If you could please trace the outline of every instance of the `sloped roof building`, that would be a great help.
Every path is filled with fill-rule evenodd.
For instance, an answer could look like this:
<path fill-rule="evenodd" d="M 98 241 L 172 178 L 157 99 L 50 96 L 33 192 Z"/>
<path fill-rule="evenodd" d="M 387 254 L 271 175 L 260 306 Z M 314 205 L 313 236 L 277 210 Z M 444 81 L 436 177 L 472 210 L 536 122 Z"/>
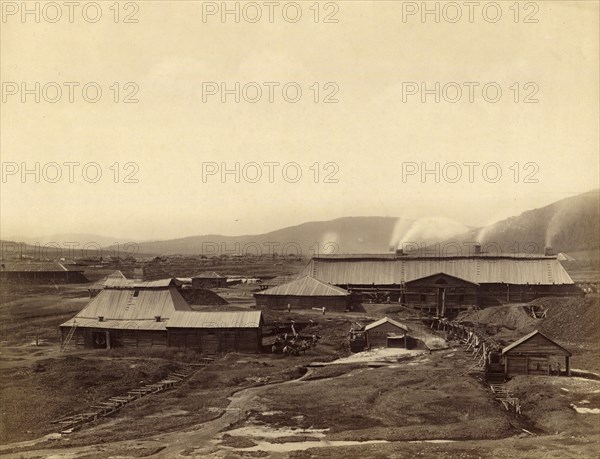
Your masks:
<path fill-rule="evenodd" d="M 63 344 L 75 344 L 87 347 L 106 348 L 121 347 L 181 346 L 194 348 L 200 351 L 214 353 L 236 351 L 259 352 L 261 344 L 262 336 L 261 332 L 262 320 L 260 311 L 220 312 L 201 312 L 193 310 L 177 290 L 178 282 L 174 279 L 165 279 L 147 282 L 124 279 L 108 279 L 103 290 L 71 319 L 61 325 Z"/>
<path fill-rule="evenodd" d="M 542 296 L 580 295 L 584 294 L 574 283 L 555 255 L 509 254 L 492 254 L 479 252 L 474 254 L 445 256 L 418 254 L 413 255 L 404 253 L 364 255 L 324 255 L 313 257 L 300 275 L 313 277 L 325 283 L 344 288 L 352 292 L 359 292 L 366 298 L 375 301 L 399 301 L 441 316 L 452 315 L 473 306 L 481 306 L 506 302 L 527 302 Z"/>
<path fill-rule="evenodd" d="M 307 275 L 283 284 L 258 292 L 254 294 L 257 306 L 269 309 L 279 309 L 294 308 L 323 308 L 337 310 L 346 310 L 349 305 L 350 293 L 344 289 L 321 281 L 313 277 Z"/>

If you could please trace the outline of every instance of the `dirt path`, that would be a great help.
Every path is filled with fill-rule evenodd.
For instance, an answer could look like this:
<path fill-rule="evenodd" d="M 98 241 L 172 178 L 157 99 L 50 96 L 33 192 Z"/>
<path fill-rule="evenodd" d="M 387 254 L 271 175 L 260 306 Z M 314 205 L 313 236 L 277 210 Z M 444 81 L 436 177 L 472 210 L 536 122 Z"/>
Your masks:
<path fill-rule="evenodd" d="M 0 455 L 0 458 L 28 458 L 51 457 L 55 459 L 66 459 L 95 454 L 101 457 L 116 454 L 127 454 L 126 451 L 133 451 L 139 449 L 155 449 L 164 448 L 157 454 L 152 455 L 153 458 L 189 458 L 189 454 L 182 454 L 194 450 L 194 457 L 202 457 L 204 451 L 214 447 L 210 442 L 216 435 L 245 417 L 247 409 L 256 398 L 264 391 L 279 386 L 299 383 L 311 375 L 312 371 L 310 368 L 302 377 L 289 381 L 244 389 L 234 393 L 230 398 L 230 403 L 221 417 L 182 431 L 172 432 L 160 435 L 154 435 L 150 438 L 140 439 L 70 448 L 54 449 L 31 450 Z M 43 438 L 26 442 L 3 445 L 1 449 L 6 450 L 14 448 L 32 446 L 46 439 Z"/>

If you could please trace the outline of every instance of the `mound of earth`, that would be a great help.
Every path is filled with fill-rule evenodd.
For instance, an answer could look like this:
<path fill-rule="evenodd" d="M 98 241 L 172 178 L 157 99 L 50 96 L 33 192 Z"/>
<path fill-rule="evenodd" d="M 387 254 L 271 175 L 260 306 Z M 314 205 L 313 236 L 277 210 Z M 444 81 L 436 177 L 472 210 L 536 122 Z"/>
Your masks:
<path fill-rule="evenodd" d="M 193 288 L 191 289 L 181 289 L 180 292 L 184 299 L 191 305 L 225 305 L 229 303 L 224 299 L 214 292 L 208 289 Z"/>
<path fill-rule="evenodd" d="M 597 343 L 600 339 L 600 299 L 596 297 L 572 298 L 564 298 L 550 297 L 548 298 L 542 298 L 532 301 L 530 305 L 542 306 L 547 310 L 546 317 L 538 327 L 540 331 L 554 338 L 569 343 L 580 343 L 583 341 Z"/>
<path fill-rule="evenodd" d="M 468 322 L 485 325 L 489 328 L 504 328 L 518 333 L 525 334 L 530 332 L 535 329 L 539 321 L 526 313 L 522 305 L 510 305 L 490 307 L 480 310 L 461 312 L 456 319 L 462 322 Z"/>

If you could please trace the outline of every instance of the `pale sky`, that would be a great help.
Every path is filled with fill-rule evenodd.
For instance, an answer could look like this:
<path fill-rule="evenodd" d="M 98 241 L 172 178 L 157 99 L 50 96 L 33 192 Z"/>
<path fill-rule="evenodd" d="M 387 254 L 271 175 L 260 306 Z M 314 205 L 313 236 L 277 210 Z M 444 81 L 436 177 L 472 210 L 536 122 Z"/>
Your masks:
<path fill-rule="evenodd" d="M 591 1 L 537 1 L 538 11 L 521 9 L 516 24 L 512 1 L 500 3 L 503 15 L 496 23 L 488 22 L 478 7 L 470 24 L 468 7 L 461 1 L 462 19 L 450 23 L 456 13 L 440 1 L 440 23 L 430 16 L 409 15 L 412 2 L 320 2 L 319 23 L 314 23 L 314 1 L 299 2 L 303 15 L 296 24 L 284 20 L 281 1 L 270 24 L 268 7 L 261 1 L 262 19 L 251 24 L 256 11 L 240 1 L 240 23 L 230 14 L 223 23 L 219 13 L 203 18 L 203 10 L 213 6 L 201 1 L 137 1 L 138 12 L 121 2 L 119 22 L 115 24 L 111 1 L 101 3 L 103 15 L 97 23 L 87 22 L 78 8 L 70 24 L 68 7 L 62 6 L 62 19 L 50 24 L 57 11 L 41 9 L 39 24 L 32 13 L 22 20 L 19 2 L 2 2 L 1 59 L 2 100 L 0 147 L 3 165 L 1 204 L 1 237 L 31 237 L 59 233 L 88 233 L 135 239 L 162 239 L 213 233 L 234 235 L 260 233 L 304 222 L 350 216 L 446 217 L 476 227 L 599 187 L 599 3 Z M 246 85 L 246 98 L 255 98 L 255 85 L 262 87 L 262 97 L 255 103 L 212 95 L 205 92 L 225 82 L 229 88 Z M 230 173 L 223 184 L 219 173 L 203 178 L 203 162 L 240 168 L 240 183 Z M 446 91 L 438 104 L 430 93 L 423 104 L 420 94 L 406 94 L 423 83 L 433 90 L 437 81 Z M 103 90 L 98 103 L 84 101 L 81 87 L 93 81 Z M 402 177 L 403 168 L 433 168 L 440 163 L 440 184 L 433 174 Z M 88 183 L 81 173 L 85 164 L 89 179 L 95 175 L 93 162 L 101 168 L 102 176 L 97 183 Z M 488 83 L 488 100 L 499 86 L 503 94 L 497 103 L 485 101 L 481 88 Z M 286 102 L 281 89 L 288 82 L 288 98 L 295 97 L 294 87 L 303 89 L 297 103 Z M 493 178 L 499 166 L 503 176 L 495 183 L 483 179 L 482 168 Z M 22 164 L 33 171 L 39 162 L 40 184 L 34 173 L 21 177 Z M 262 179 L 250 184 L 257 170 L 246 163 L 261 164 Z M 135 89 L 138 103 L 126 104 L 121 100 Z M 70 104 L 67 82 L 79 83 Z M 34 91 L 23 103 L 21 82 Z M 266 82 L 277 83 L 271 104 Z M 62 177 L 54 184 L 56 169 L 51 163 L 61 164 Z M 462 178 L 455 180 L 456 168 L 446 163 L 461 164 Z M 76 162 L 72 184 L 66 162 Z M 472 184 L 466 162 L 476 162 Z M 462 98 L 451 104 L 457 86 L 463 89 Z M 467 82 L 474 83 L 474 100 L 470 103 Z M 268 163 L 278 162 L 270 184 Z M 35 82 L 40 82 L 40 103 L 35 102 Z M 131 171 L 139 183 L 122 183 Z M 114 181 L 114 163 L 119 162 L 119 184 Z M 295 166 L 300 168 L 303 176 L 294 184 Z M 339 103 L 322 103 L 332 92 Z M 320 173 L 316 184 L 313 164 L 319 162 Z M 138 23 L 122 23 L 129 12 Z M 322 183 L 330 172 L 338 183 Z M 331 13 L 338 23 L 322 23 Z M 281 168 L 288 163 L 288 176 L 286 181 Z M 497 12 L 487 9 L 486 17 L 491 20 Z M 515 184 L 515 162 L 521 171 Z M 93 19 L 95 12 L 89 8 L 86 18 Z M 527 15 L 538 23 L 523 23 Z M 523 103 L 528 95 L 538 103 Z M 530 173 L 537 183 L 525 183 Z M 288 6 L 288 20 L 296 13 Z M 87 96 L 96 97 L 91 84 Z"/>

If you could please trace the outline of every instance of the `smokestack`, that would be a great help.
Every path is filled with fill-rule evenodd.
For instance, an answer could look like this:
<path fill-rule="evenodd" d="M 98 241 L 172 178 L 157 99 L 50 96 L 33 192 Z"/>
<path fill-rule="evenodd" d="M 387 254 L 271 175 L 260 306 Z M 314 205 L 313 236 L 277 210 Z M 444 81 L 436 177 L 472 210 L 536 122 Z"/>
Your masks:
<path fill-rule="evenodd" d="M 481 245 L 479 244 L 475 244 L 474 247 L 474 253 L 475 255 L 480 254 L 481 254 Z"/>
<path fill-rule="evenodd" d="M 544 252 L 545 256 L 553 256 L 554 254 L 552 247 L 546 247 Z"/>
<path fill-rule="evenodd" d="M 404 254 L 404 253 L 403 249 L 399 248 L 400 249 L 396 249 L 396 256 L 403 256 Z"/>

